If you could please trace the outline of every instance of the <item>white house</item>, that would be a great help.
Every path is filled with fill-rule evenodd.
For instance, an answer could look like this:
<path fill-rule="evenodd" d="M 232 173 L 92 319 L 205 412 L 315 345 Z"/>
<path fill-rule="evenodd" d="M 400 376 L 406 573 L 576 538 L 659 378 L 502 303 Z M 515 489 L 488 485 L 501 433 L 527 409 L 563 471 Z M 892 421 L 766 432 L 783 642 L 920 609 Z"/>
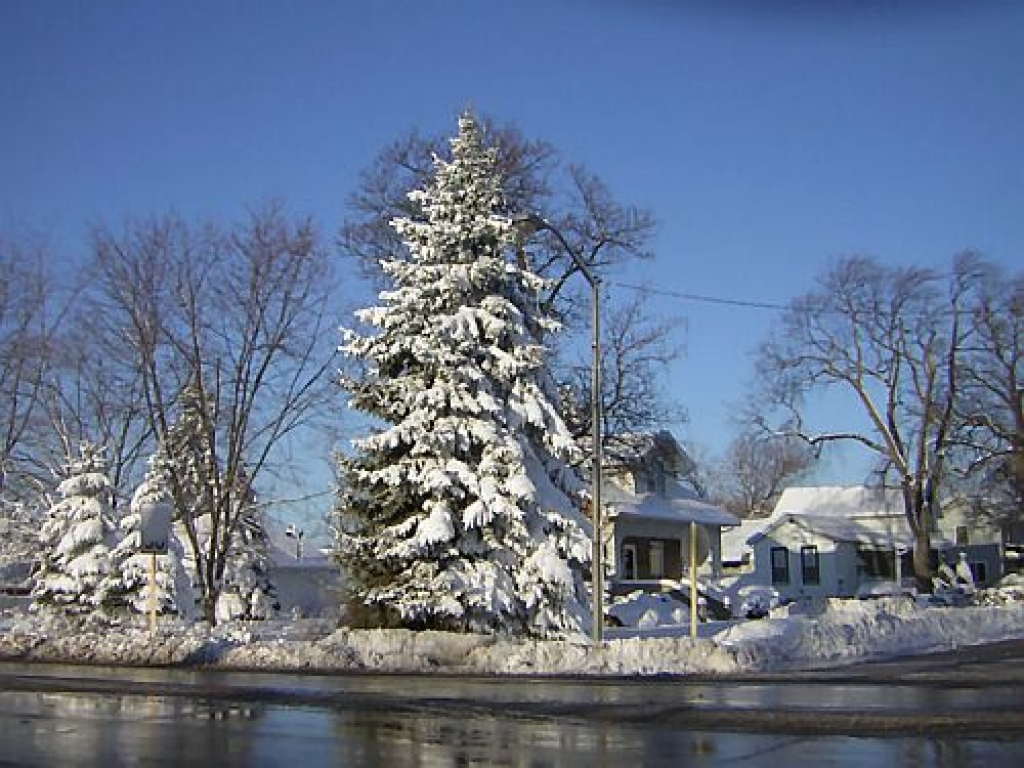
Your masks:
<path fill-rule="evenodd" d="M 642 589 L 653 591 L 678 589 L 682 580 L 688 580 L 692 532 L 696 534 L 696 563 L 702 576 L 718 576 L 721 570 L 721 528 L 739 524 L 739 520 L 729 512 L 702 499 L 698 493 L 686 485 L 684 478 L 693 470 L 693 462 L 669 432 L 664 432 L 620 438 L 608 452 L 604 498 L 608 524 L 605 534 L 605 555 L 613 573 L 612 590 L 619 593 Z"/>
<path fill-rule="evenodd" d="M 753 581 L 774 587 L 783 599 L 862 595 L 890 585 L 910 586 L 913 578 L 912 553 L 914 538 L 905 517 L 901 491 L 858 487 L 833 487 L 793 488 L 785 490 L 770 518 L 764 521 L 762 529 L 747 539 L 753 555 Z M 940 518 L 932 535 L 932 556 L 937 564 L 944 561 L 954 566 L 962 554 L 968 562 L 978 584 L 987 584 L 1001 577 L 1001 550 L 997 534 L 951 504 Z"/>

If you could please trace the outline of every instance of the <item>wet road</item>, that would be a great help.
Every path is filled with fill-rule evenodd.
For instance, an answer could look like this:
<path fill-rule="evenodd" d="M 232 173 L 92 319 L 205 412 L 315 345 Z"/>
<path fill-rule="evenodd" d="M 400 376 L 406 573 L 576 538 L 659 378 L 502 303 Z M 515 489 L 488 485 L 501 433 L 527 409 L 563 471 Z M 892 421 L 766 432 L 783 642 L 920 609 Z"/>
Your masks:
<path fill-rule="evenodd" d="M 191 670 L 116 669 L 0 664 L 0 764 L 47 765 L 217 764 L 222 765 L 662 765 L 832 765 L 955 766 L 1024 764 L 1024 643 L 1010 643 L 930 657 L 816 672 L 797 672 L 730 679 L 667 678 L 645 679 L 513 679 L 379 675 L 316 675 L 227 673 Z"/>

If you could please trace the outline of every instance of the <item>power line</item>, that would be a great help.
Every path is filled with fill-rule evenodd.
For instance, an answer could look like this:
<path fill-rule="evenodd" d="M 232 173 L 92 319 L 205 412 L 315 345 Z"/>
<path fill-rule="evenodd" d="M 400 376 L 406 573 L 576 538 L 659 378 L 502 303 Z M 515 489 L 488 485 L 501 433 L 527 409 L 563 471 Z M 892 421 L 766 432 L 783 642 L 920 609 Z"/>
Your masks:
<path fill-rule="evenodd" d="M 647 294 L 660 295 L 687 301 L 705 303 L 718 305 L 759 309 L 778 311 L 784 311 L 790 308 L 784 305 L 764 302 L 758 302 L 686 293 L 616 282 L 610 282 L 611 285 Z"/>

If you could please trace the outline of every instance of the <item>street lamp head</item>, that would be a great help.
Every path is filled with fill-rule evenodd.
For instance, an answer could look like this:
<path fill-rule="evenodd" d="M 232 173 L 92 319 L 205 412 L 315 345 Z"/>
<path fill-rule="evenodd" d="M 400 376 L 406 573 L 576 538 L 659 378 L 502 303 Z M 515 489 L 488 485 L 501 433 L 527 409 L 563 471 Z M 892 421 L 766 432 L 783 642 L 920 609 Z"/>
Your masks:
<path fill-rule="evenodd" d="M 517 235 L 518 244 L 521 250 L 524 241 L 532 235 L 545 230 L 551 233 L 571 259 L 590 285 L 592 289 L 596 291 L 600 281 L 582 257 L 556 226 L 536 213 L 526 213 L 513 216 L 510 221 Z"/>

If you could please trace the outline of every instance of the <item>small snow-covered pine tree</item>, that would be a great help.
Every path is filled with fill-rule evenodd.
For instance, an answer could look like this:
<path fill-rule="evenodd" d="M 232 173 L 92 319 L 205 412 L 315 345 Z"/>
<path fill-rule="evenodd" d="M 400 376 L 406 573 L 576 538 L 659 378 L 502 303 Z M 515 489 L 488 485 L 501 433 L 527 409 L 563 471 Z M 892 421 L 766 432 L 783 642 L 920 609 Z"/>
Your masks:
<path fill-rule="evenodd" d="M 91 613 L 98 606 L 101 584 L 111 570 L 110 549 L 115 533 L 111 512 L 113 486 L 106 472 L 106 461 L 100 448 L 86 441 L 80 446 L 79 455 L 68 460 L 66 479 L 56 488 L 60 500 L 52 506 L 40 534 L 41 553 L 40 564 L 32 594 L 35 606 L 57 609 L 70 614 Z"/>
<path fill-rule="evenodd" d="M 511 258 L 516 233 L 504 212 L 494 150 L 485 146 L 476 120 L 468 113 L 461 118 L 450 161 L 437 160 L 432 182 L 409 195 L 424 220 L 398 219 L 392 223 L 408 248 L 408 258 L 395 258 L 382 265 L 394 288 L 381 294 L 381 305 L 356 313 L 368 332 L 347 331 L 342 351 L 362 367 L 360 373 L 343 381 L 352 406 L 385 425 L 354 444 L 354 454 L 341 460 L 341 489 L 337 511 L 338 553 L 349 590 L 350 606 L 365 610 L 366 623 L 551 637 L 585 631 L 589 617 L 584 579 L 590 556 L 589 526 L 573 501 L 582 484 L 572 465 L 578 450 L 558 412 L 556 388 L 547 368 L 547 351 L 541 339 L 558 325 L 540 309 L 544 280 Z"/>
<path fill-rule="evenodd" d="M 152 554 L 141 551 L 142 539 L 141 525 L 144 510 L 151 505 L 170 504 L 168 485 L 168 459 L 161 448 L 150 457 L 147 473 L 133 495 L 128 512 L 119 522 L 122 538 L 111 553 L 112 569 L 101 587 L 103 610 L 113 613 L 129 610 L 138 613 L 150 611 L 150 571 L 152 564 Z M 182 543 L 172 531 L 167 553 L 156 555 L 156 607 L 159 614 L 188 615 L 194 602 L 189 579 L 183 567 L 184 551 Z"/>
<path fill-rule="evenodd" d="M 268 539 L 252 490 L 240 494 L 243 506 L 238 515 L 238 526 L 234 533 L 226 564 L 224 578 L 224 588 L 219 597 L 217 608 L 218 620 L 242 619 L 247 620 L 263 620 L 272 618 L 279 607 L 276 588 L 270 578 L 269 570 Z"/>

